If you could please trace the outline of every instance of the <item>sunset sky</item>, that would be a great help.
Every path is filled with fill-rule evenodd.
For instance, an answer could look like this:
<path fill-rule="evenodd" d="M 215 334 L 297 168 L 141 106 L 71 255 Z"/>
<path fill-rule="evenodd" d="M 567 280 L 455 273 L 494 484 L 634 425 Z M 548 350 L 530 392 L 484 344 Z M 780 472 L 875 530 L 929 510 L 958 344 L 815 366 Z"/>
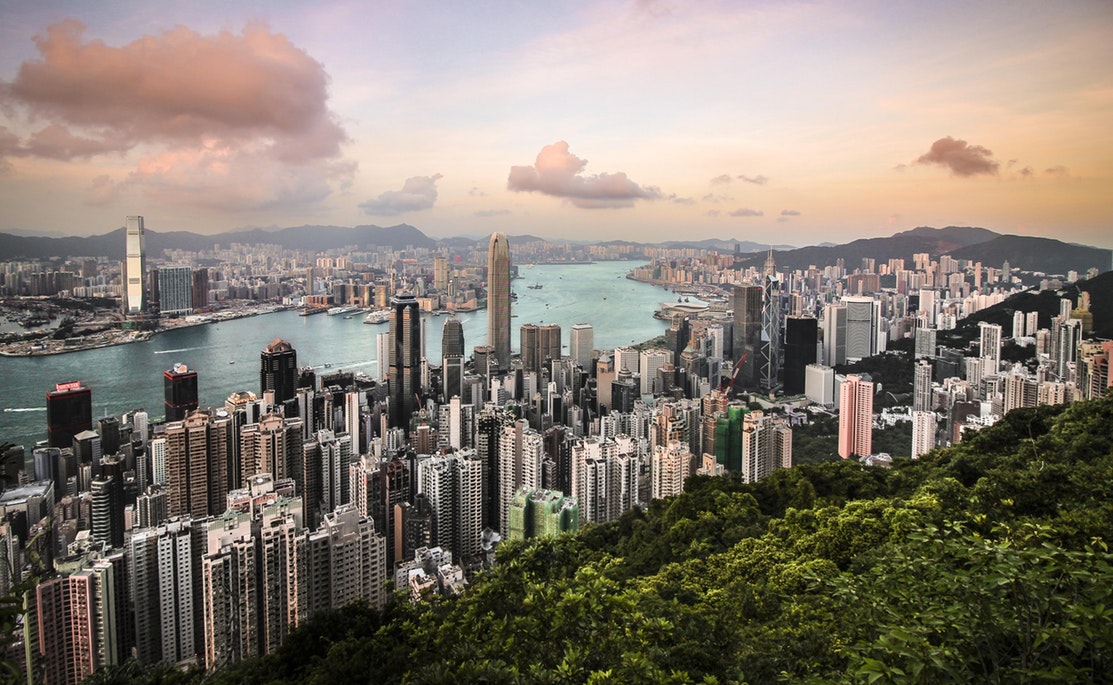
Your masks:
<path fill-rule="evenodd" d="M 716 237 L 802 245 L 889 234 L 917 226 L 971 225 L 1113 248 L 1113 2 L 525 2 L 32 2 L 0 0 L 0 231 L 32 235 L 97 235 L 122 226 L 126 215 L 143 214 L 150 230 L 212 233 L 253 226 L 412 224 L 432 236 L 532 233 L 546 238 L 659 240 Z"/>

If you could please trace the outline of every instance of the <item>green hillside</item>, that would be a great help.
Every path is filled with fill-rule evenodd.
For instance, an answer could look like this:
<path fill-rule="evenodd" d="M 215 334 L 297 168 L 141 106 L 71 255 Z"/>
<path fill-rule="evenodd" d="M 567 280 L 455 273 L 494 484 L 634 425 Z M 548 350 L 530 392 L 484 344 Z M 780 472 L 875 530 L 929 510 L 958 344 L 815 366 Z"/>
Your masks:
<path fill-rule="evenodd" d="M 463 597 L 416 606 L 400 601 L 381 614 L 357 606 L 315 621 L 292 634 L 277 654 L 238 665 L 206 681 L 218 683 L 904 683 L 1103 683 L 1113 671 L 1113 558 L 1108 549 L 1113 521 L 1113 399 L 1013 412 L 993 427 L 915 462 L 900 459 L 890 471 L 842 461 L 779 471 L 756 485 L 744 485 L 731 478 L 693 478 L 686 494 L 567 537 L 503 545 L 498 566 L 475 580 Z M 139 682 L 165 682 L 166 672 L 123 671 L 113 674 Z M 182 680 L 200 682 L 200 674 L 186 674 Z"/>

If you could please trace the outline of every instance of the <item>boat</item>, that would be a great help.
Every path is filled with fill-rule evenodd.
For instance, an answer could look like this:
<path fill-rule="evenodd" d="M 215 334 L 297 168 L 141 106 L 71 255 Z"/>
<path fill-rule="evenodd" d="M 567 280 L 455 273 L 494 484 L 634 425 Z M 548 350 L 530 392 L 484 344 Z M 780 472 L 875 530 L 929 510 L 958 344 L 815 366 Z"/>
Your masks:
<path fill-rule="evenodd" d="M 543 284 L 535 284 L 527 286 L 529 289 L 538 290 L 543 288 Z"/>
<path fill-rule="evenodd" d="M 390 317 L 390 310 L 376 310 L 368 313 L 362 323 L 369 324 L 377 324 L 386 323 Z"/>
<path fill-rule="evenodd" d="M 323 307 L 303 307 L 299 312 L 299 316 L 307 316 L 325 313 L 326 309 Z"/>
<path fill-rule="evenodd" d="M 341 315 L 349 313 L 354 311 L 358 308 L 354 306 L 338 306 L 327 309 L 327 315 L 332 316 Z"/>

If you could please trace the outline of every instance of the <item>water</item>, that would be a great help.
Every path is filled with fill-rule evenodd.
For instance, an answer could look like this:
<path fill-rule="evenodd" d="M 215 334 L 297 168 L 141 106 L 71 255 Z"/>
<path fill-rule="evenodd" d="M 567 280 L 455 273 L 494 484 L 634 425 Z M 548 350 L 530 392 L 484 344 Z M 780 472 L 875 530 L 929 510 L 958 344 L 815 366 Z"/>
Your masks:
<path fill-rule="evenodd" d="M 202 406 L 219 406 L 233 392 L 243 390 L 259 391 L 259 353 L 276 337 L 289 341 L 297 351 L 299 366 L 331 367 L 330 371 L 351 370 L 376 374 L 375 335 L 388 331 L 388 324 L 364 325 L 361 316 L 352 317 L 318 315 L 306 317 L 287 311 L 165 332 L 143 342 L 52 356 L 0 358 L 0 442 L 23 444 L 27 449 L 46 436 L 45 393 L 57 383 L 79 380 L 92 390 L 94 418 L 146 408 L 153 419 L 163 414 L 163 372 L 179 361 L 198 371 L 199 400 Z M 636 262 L 603 262 L 589 265 L 540 265 L 520 268 L 521 277 L 512 283 L 518 298 L 512 305 L 512 347 L 518 349 L 518 327 L 525 323 L 555 323 L 561 326 L 564 346 L 568 345 L 571 325 L 588 322 L 594 326 L 594 347 L 604 350 L 661 336 L 668 324 L 651 317 L 661 301 L 670 299 L 665 290 L 624 278 Z M 486 310 L 458 315 L 463 325 L 466 350 L 486 343 Z M 426 357 L 439 366 L 441 330 L 445 317 L 426 316 Z M 538 284 L 541 290 L 526 287 Z"/>

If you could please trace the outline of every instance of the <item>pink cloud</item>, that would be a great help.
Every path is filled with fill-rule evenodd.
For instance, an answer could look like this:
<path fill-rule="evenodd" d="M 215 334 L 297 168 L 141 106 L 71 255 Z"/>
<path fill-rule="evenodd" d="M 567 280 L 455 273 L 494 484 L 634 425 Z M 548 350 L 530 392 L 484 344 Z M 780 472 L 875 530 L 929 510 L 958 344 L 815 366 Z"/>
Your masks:
<path fill-rule="evenodd" d="M 227 31 L 205 36 L 181 25 L 158 35 L 147 35 L 120 47 L 84 37 L 84 25 L 72 18 L 53 25 L 33 40 L 41 57 L 23 62 L 12 82 L 0 83 L 0 104 L 48 124 L 0 153 L 65 161 L 140 148 L 148 155 L 126 182 L 153 184 L 155 194 L 162 194 L 161 182 L 179 176 L 205 184 L 198 173 L 222 168 L 223 181 L 243 186 L 245 193 L 234 204 L 261 202 L 261 206 L 282 202 L 292 188 L 296 196 L 320 196 L 319 182 L 352 165 L 340 160 L 341 147 L 349 138 L 328 107 L 328 77 L 322 65 L 286 38 L 261 25 L 249 25 L 239 34 Z M 221 188 L 220 196 L 232 197 L 238 188 Z M 167 163 L 200 165 L 181 169 L 166 168 Z M 263 192 L 260 183 L 275 184 Z M 239 171 L 250 176 L 231 176 Z"/>
<path fill-rule="evenodd" d="M 759 185 L 763 185 L 767 184 L 769 180 L 767 176 L 761 175 L 751 176 L 743 175 L 739 175 L 738 178 L 748 183 Z"/>
<path fill-rule="evenodd" d="M 512 166 L 508 178 L 508 189 L 517 192 L 535 192 L 568 199 L 573 205 L 583 208 L 611 208 L 630 207 L 639 199 L 653 200 L 662 198 L 660 190 L 654 187 L 642 186 L 630 180 L 624 172 L 607 173 L 591 176 L 581 174 L 588 162 L 570 153 L 568 144 L 562 140 L 543 148 L 537 157 L 533 166 Z"/>
<path fill-rule="evenodd" d="M 750 208 L 741 208 L 731 211 L 728 215 L 732 217 L 743 217 L 747 218 L 754 217 L 761 217 L 765 215 L 763 211 Z"/>
<path fill-rule="evenodd" d="M 965 140 L 955 139 L 949 136 L 935 141 L 928 152 L 920 156 L 914 163 L 925 165 L 937 165 L 949 168 L 954 175 L 965 177 L 982 174 L 997 175 L 1000 164 L 992 156 L 992 151 L 982 146 L 968 144 Z"/>
<path fill-rule="evenodd" d="M 391 216 L 409 212 L 425 210 L 433 207 L 438 195 L 436 182 L 443 177 L 439 173 L 432 176 L 424 176 L 412 177 L 405 181 L 400 191 L 385 191 L 376 198 L 360 204 L 360 208 L 370 215 L 383 216 Z"/>

